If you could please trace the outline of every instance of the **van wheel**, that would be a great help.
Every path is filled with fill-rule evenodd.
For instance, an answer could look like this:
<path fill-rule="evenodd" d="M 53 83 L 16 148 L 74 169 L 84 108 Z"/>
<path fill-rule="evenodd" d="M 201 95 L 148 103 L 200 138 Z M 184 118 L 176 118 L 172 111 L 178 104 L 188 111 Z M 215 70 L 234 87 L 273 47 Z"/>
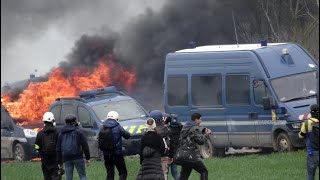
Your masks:
<path fill-rule="evenodd" d="M 24 148 L 23 147 L 20 143 L 19 143 L 15 145 L 14 148 L 14 160 L 19 161 L 26 161 L 27 159 Z"/>
<path fill-rule="evenodd" d="M 282 133 L 279 134 L 276 140 L 277 144 L 277 148 L 278 152 L 287 152 L 294 151 L 295 149 L 292 144 L 287 134 L 282 132 Z"/>
<path fill-rule="evenodd" d="M 213 154 L 213 144 L 210 139 L 208 135 L 205 142 L 203 145 L 199 146 L 201 156 L 204 158 L 211 158 Z"/>

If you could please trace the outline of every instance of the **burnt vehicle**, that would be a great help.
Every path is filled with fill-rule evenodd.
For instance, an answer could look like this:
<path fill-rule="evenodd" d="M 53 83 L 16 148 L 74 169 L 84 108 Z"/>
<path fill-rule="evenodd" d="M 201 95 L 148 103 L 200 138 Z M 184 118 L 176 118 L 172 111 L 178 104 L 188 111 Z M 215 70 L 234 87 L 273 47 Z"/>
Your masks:
<path fill-rule="evenodd" d="M 87 138 L 90 150 L 91 158 L 102 158 L 101 152 L 98 148 L 98 141 L 97 139 L 99 131 L 109 111 L 117 111 L 119 114 L 119 122 L 124 128 L 126 130 L 130 132 L 131 136 L 128 140 L 123 139 L 123 150 L 125 155 L 134 155 L 139 153 L 140 149 L 140 139 L 144 132 L 145 124 L 146 120 L 149 115 L 147 111 L 136 101 L 132 98 L 117 90 L 113 85 L 109 87 L 80 92 L 77 97 L 57 98 L 50 106 L 49 111 L 53 113 L 55 117 L 56 127 L 59 131 L 65 124 L 65 116 L 71 113 L 75 114 L 80 123 L 79 127 L 84 133 Z"/>
<path fill-rule="evenodd" d="M 37 154 L 34 148 L 35 139 L 37 134 L 37 132 L 31 129 L 24 128 L 16 125 L 9 113 L 1 103 L 1 160 L 9 159 L 13 159 L 17 161 L 26 161 L 36 157 Z"/>

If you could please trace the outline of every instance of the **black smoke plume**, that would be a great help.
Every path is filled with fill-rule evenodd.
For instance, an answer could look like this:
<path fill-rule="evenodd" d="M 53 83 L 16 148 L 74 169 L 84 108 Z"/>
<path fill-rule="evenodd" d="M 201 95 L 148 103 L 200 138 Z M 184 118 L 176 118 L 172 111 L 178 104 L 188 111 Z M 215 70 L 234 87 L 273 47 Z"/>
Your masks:
<path fill-rule="evenodd" d="M 247 4 L 250 0 L 245 3 L 236 1 L 232 3 L 230 2 L 205 0 L 201 1 L 191 0 L 174 0 L 167 3 L 160 12 L 155 12 L 151 9 L 147 9 L 144 14 L 135 17 L 118 33 L 112 32 L 105 35 L 82 36 L 75 46 L 67 61 L 59 64 L 64 68 L 65 72 L 69 72 L 71 68 L 77 65 L 95 66 L 99 58 L 109 54 L 113 54 L 116 63 L 129 68 L 135 68 L 137 73 L 138 85 L 135 92 L 131 94 L 148 109 L 159 109 L 163 110 L 163 78 L 165 57 L 167 53 L 186 48 L 189 41 L 194 41 L 198 45 L 236 43 L 232 18 L 232 11 L 234 10 L 236 14 L 238 10 L 254 8 Z"/>
<path fill-rule="evenodd" d="M 255 16 L 254 12 L 249 10 L 256 8 L 256 0 L 233 1 L 215 0 L 171 0 L 158 12 L 148 9 L 142 14 L 132 18 L 128 24 L 119 32 L 104 32 L 103 34 L 89 35 L 84 35 L 76 42 L 74 47 L 70 53 L 66 56 L 66 60 L 59 65 L 67 76 L 75 66 L 85 66 L 89 69 L 95 67 L 100 59 L 109 55 L 112 55 L 116 63 L 126 68 L 133 68 L 136 70 L 138 83 L 136 89 L 131 95 L 144 105 L 148 110 L 157 109 L 163 110 L 163 78 L 165 57 L 167 53 L 186 48 L 189 41 L 195 41 L 197 46 L 213 44 L 219 44 L 236 43 L 232 17 L 232 10 L 238 20 L 242 17 L 246 17 Z M 241 15 L 237 12 L 246 12 Z"/>

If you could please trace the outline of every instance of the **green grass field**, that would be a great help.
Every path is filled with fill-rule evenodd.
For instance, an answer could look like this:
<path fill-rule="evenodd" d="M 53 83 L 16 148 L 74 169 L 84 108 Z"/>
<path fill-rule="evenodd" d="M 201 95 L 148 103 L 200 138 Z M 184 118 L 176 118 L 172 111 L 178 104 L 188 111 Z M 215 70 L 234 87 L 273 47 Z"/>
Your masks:
<path fill-rule="evenodd" d="M 302 150 L 289 153 L 275 153 L 264 155 L 260 155 L 256 154 L 252 155 L 230 156 L 223 158 L 206 159 L 205 162 L 209 172 L 209 179 L 220 180 L 231 180 L 235 179 L 240 180 L 256 180 L 260 179 L 273 180 L 283 180 L 287 179 L 294 180 L 301 180 L 306 179 L 306 153 Z M 20 163 L 15 162 L 11 163 L 1 163 L 1 180 L 39 180 L 43 179 L 40 162 L 28 162 Z M 103 162 L 101 161 L 92 161 L 90 166 L 86 170 L 88 179 L 101 180 L 106 178 L 106 174 Z M 139 160 L 136 158 L 126 158 L 126 162 L 128 170 L 128 180 L 134 180 L 139 170 Z M 199 174 L 193 171 L 189 179 L 191 180 L 195 180 L 199 179 Z M 79 179 L 75 170 L 74 172 L 74 179 Z M 319 170 L 317 170 L 317 180 L 319 177 Z M 65 179 L 65 174 L 62 178 Z M 169 179 L 172 179 L 171 175 Z"/>

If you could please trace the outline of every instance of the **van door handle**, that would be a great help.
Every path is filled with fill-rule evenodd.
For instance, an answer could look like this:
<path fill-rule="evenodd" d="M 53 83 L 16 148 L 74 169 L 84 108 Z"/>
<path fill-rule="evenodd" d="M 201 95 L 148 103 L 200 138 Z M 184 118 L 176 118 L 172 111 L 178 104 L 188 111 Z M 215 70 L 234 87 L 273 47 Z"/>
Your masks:
<path fill-rule="evenodd" d="M 258 117 L 258 113 L 256 112 L 249 112 L 248 115 L 249 115 L 249 119 L 257 119 Z"/>

